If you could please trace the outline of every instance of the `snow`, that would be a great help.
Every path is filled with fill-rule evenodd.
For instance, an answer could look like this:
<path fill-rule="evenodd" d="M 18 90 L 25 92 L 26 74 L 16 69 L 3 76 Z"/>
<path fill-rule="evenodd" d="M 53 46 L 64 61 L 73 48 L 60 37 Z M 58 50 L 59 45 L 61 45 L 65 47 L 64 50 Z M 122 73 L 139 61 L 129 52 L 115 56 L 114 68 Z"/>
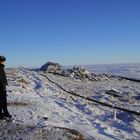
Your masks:
<path fill-rule="evenodd" d="M 61 140 L 62 139 L 67 140 L 74 139 L 76 136 L 68 131 L 66 128 L 70 130 L 76 130 L 79 135 L 83 135 L 85 139 L 90 140 L 109 140 L 113 139 L 117 140 L 126 139 L 128 140 L 133 139 L 138 140 L 140 137 L 140 117 L 136 115 L 126 112 L 116 110 L 116 119 L 114 119 L 114 109 L 112 108 L 106 107 L 96 103 L 90 102 L 80 98 L 73 96 L 69 95 L 54 84 L 49 81 L 41 75 L 36 71 L 23 69 L 24 68 L 15 68 L 6 70 L 9 84 L 7 88 L 8 100 L 8 107 L 9 111 L 13 116 L 13 120 L 9 122 L 1 122 L 0 129 L 0 137 L 3 139 L 37 139 Z M 92 98 L 112 105 L 121 107 L 129 109 L 135 111 L 140 111 L 140 100 L 135 100 L 135 96 L 140 96 L 140 83 L 138 83 L 126 80 L 120 80 L 114 77 L 108 80 L 96 81 L 89 81 L 85 82 L 71 78 L 51 74 L 47 74 L 47 77 L 60 85 L 68 91 L 72 91 L 78 94 L 83 96 Z M 116 98 L 110 95 L 105 94 L 106 91 L 112 89 L 120 93 L 124 98 Z"/>

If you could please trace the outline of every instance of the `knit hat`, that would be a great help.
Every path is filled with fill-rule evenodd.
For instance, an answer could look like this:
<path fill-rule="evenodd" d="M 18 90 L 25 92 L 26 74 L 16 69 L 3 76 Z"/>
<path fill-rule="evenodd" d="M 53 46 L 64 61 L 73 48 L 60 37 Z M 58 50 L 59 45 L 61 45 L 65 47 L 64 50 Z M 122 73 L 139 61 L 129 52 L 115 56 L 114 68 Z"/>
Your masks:
<path fill-rule="evenodd" d="M 6 61 L 6 57 L 2 56 L 0 56 L 0 61 L 2 62 Z"/>

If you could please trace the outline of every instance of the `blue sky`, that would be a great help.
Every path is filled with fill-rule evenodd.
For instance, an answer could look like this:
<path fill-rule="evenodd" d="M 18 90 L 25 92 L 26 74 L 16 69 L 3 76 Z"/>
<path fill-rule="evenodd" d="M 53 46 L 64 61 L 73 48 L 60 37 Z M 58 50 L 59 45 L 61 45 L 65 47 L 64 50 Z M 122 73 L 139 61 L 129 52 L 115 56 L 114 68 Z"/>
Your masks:
<path fill-rule="evenodd" d="M 48 61 L 52 61 L 57 62 L 63 65 L 76 64 L 95 64 L 118 63 L 139 63 L 140 61 L 140 0 L 0 0 L 0 55 L 5 55 L 7 58 L 6 66 L 40 66 Z"/>

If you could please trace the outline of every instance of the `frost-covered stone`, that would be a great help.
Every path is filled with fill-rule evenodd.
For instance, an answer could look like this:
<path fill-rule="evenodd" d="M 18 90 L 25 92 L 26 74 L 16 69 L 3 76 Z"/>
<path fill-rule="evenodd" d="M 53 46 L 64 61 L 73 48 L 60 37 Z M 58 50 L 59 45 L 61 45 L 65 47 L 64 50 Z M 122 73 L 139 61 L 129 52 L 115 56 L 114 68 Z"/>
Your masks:
<path fill-rule="evenodd" d="M 85 67 L 81 66 L 79 67 L 73 67 L 73 72 L 74 70 L 75 76 L 73 76 L 77 79 L 86 80 L 84 79 L 92 80 L 91 74 Z"/>
<path fill-rule="evenodd" d="M 43 65 L 40 69 L 40 70 L 48 73 L 61 74 L 62 68 L 62 66 L 60 64 L 51 62 L 47 62 L 47 63 Z"/>
<path fill-rule="evenodd" d="M 98 81 L 105 80 L 109 80 L 109 76 L 105 74 L 95 75 L 97 74 L 92 73 L 89 71 L 83 66 L 75 66 L 71 69 L 63 69 L 63 68 L 60 64 L 51 62 L 47 62 L 47 63 L 43 65 L 40 69 L 42 71 L 49 73 L 58 74 L 66 77 L 70 77 L 84 81 Z"/>
<path fill-rule="evenodd" d="M 74 71 L 71 69 L 67 69 L 62 71 L 62 76 L 70 77 L 74 77 Z"/>

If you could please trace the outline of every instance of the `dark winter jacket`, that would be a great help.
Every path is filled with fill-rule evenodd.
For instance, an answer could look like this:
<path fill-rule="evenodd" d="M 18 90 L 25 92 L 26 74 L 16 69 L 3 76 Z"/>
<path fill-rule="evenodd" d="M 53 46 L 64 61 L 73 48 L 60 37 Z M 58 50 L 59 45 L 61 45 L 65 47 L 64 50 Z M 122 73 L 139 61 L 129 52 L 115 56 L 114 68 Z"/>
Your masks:
<path fill-rule="evenodd" d="M 5 88 L 8 83 L 7 82 L 6 75 L 4 69 L 4 65 L 2 64 L 0 64 L 0 88 Z"/>

